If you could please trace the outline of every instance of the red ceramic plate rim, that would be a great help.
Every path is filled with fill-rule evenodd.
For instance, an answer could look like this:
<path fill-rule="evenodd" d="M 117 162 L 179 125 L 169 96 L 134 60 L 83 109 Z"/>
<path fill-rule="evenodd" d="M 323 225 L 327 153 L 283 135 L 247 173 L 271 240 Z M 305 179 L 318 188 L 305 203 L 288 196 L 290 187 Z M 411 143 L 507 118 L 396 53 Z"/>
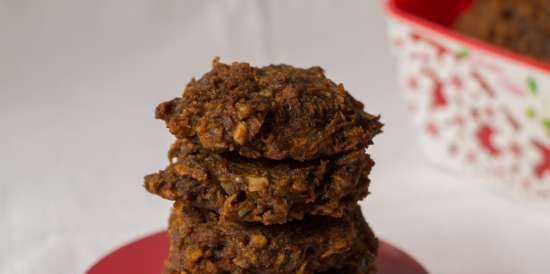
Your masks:
<path fill-rule="evenodd" d="M 162 264 L 168 251 L 168 236 L 166 231 L 161 231 L 138 239 L 110 252 L 91 267 L 85 274 L 120 274 L 127 273 L 138 274 L 142 273 L 153 274 L 159 272 Z M 380 246 L 380 253 L 378 257 L 377 265 L 380 269 L 382 274 L 427 274 L 427 272 L 419 263 L 406 253 L 387 242 L 381 241 Z"/>

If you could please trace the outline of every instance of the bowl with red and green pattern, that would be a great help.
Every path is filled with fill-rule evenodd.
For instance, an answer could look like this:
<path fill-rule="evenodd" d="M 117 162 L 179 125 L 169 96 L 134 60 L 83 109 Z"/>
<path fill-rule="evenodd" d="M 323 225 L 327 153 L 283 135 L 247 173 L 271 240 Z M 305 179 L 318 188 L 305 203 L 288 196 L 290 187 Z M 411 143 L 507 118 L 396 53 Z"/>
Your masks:
<path fill-rule="evenodd" d="M 473 0 L 389 0 L 386 7 L 389 26 L 389 39 L 398 62 L 399 79 L 416 127 L 420 142 L 428 158 L 439 164 L 461 173 L 470 173 L 530 198 L 550 201 L 550 63 L 459 33 L 453 27 L 456 21 L 474 5 Z"/>

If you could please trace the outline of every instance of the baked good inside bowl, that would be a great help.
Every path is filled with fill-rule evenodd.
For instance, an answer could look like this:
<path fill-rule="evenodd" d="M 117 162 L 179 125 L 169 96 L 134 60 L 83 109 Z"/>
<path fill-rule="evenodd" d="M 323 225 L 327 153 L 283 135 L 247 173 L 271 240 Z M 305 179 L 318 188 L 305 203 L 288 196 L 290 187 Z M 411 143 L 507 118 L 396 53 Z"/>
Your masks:
<path fill-rule="evenodd" d="M 550 1 L 546 0 L 477 0 L 470 9 L 465 12 L 455 23 L 455 27 L 459 32 L 536 59 L 540 61 L 550 63 Z"/>

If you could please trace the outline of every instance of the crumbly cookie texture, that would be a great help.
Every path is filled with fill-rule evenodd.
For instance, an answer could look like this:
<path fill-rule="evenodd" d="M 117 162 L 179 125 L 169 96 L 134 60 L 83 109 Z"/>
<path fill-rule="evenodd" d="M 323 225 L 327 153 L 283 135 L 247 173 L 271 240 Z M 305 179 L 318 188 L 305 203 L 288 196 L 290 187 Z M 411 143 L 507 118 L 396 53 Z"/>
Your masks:
<path fill-rule="evenodd" d="M 473 7 L 457 20 L 454 27 L 460 32 L 474 37 L 540 60 L 544 62 L 550 62 L 550 1 L 546 0 L 477 0 Z"/>
<path fill-rule="evenodd" d="M 341 84 L 336 84 L 325 77 L 323 70 L 317 66 L 307 69 L 296 68 L 288 65 L 272 65 L 260 68 L 253 67 L 246 63 L 224 64 L 214 59 L 212 70 L 197 80 L 193 79 L 186 87 L 182 96 L 161 104 L 156 108 L 156 117 L 165 121 L 171 132 L 179 138 L 189 139 L 207 149 L 217 152 L 234 151 L 245 157 L 252 158 L 265 158 L 279 160 L 286 158 L 302 161 L 323 157 L 364 148 L 372 143 L 372 138 L 380 132 L 382 125 L 377 117 L 363 111 L 363 104 L 351 97 Z"/>
<path fill-rule="evenodd" d="M 368 176 L 374 163 L 366 153 L 361 149 L 323 159 L 319 159 L 302 162 L 293 160 L 279 161 L 260 159 L 250 159 L 237 155 L 227 154 L 216 154 L 200 148 L 191 142 L 179 140 L 172 147 L 169 157 L 175 161 L 164 170 L 145 177 L 145 186 L 148 191 L 170 200 L 179 200 L 195 207 L 217 211 L 223 218 L 234 221 L 259 222 L 268 225 L 285 223 L 289 221 L 303 219 L 306 214 L 341 217 L 356 206 L 357 201 L 363 199 L 368 193 L 369 180 Z"/>
<path fill-rule="evenodd" d="M 292 222 L 282 225 L 266 226 L 259 224 L 247 224 L 222 221 L 217 214 L 206 210 L 189 209 L 181 203 L 176 203 L 170 221 L 170 231 L 171 245 L 170 254 L 165 267 L 165 273 L 208 274 L 281 274 L 294 273 L 298 274 L 333 273 L 341 269 L 347 273 L 366 273 L 367 269 L 371 270 L 377 250 L 377 240 L 364 220 L 359 207 L 357 207 L 349 214 L 340 219 L 325 217 L 311 216 L 306 220 L 299 222 Z"/>

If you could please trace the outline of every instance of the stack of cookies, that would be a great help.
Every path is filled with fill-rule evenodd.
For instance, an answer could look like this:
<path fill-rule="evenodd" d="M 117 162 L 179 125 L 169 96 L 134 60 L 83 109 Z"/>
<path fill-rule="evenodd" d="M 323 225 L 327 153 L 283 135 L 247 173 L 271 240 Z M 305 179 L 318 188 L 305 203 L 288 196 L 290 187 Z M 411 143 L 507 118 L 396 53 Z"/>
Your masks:
<path fill-rule="evenodd" d="M 342 85 L 336 84 L 326 78 L 321 68 L 301 69 L 286 65 L 272 65 L 258 69 L 245 63 L 222 64 L 215 58 L 212 70 L 197 80 L 193 79 L 187 86 L 182 96 L 159 105 L 156 110 L 156 117 L 165 121 L 176 140 L 169 152 L 170 163 L 167 168 L 145 178 L 145 186 L 148 191 L 175 202 L 170 219 L 170 250 L 164 274 L 358 274 L 375 273 L 373 265 L 377 250 L 377 240 L 365 221 L 357 202 L 368 194 L 369 174 L 374 163 L 364 151 L 372 142 L 372 138 L 382 130 L 379 118 L 363 111 L 363 105 L 348 94 Z"/>

